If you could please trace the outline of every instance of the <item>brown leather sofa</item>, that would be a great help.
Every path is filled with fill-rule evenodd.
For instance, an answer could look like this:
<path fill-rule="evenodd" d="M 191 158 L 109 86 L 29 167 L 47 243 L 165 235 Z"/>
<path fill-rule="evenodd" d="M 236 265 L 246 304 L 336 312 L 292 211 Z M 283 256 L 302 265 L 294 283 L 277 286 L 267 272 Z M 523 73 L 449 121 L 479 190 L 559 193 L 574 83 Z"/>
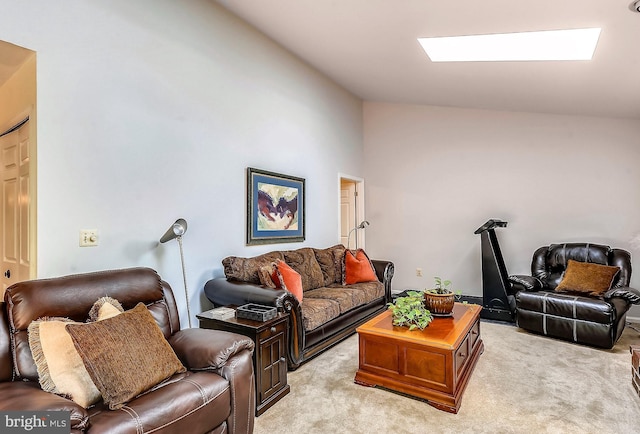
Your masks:
<path fill-rule="evenodd" d="M 240 305 L 251 303 L 277 307 L 281 311 L 290 313 L 289 320 L 287 361 L 289 370 L 295 370 L 303 363 L 354 333 L 357 327 L 384 310 L 391 299 L 391 282 L 394 272 L 394 264 L 388 261 L 370 260 L 379 281 L 342 286 L 343 260 L 346 248 L 340 244 L 326 249 L 304 248 L 287 251 L 275 251 L 251 258 L 228 257 L 222 260 L 226 277 L 209 280 L 205 285 L 204 293 L 215 306 Z M 304 294 L 302 304 L 287 290 L 267 288 L 259 281 L 259 269 L 278 260 L 283 260 L 302 275 Z"/>
<path fill-rule="evenodd" d="M 160 278 L 155 271 L 147 268 L 132 268 L 16 283 L 5 291 L 0 324 L 0 411 L 24 410 L 41 411 L 65 410 L 70 412 L 71 433 L 139 433 L 143 432 L 172 433 L 251 433 L 253 429 L 255 405 L 253 368 L 252 364 L 253 342 L 246 337 L 226 332 L 200 329 L 181 330 L 175 300 L 170 286 Z M 110 410 L 102 401 L 86 409 L 65 397 L 44 391 L 39 387 L 38 374 L 29 346 L 27 328 L 32 321 L 44 317 L 63 317 L 83 323 L 96 299 L 105 296 L 114 297 L 126 311 L 141 301 L 146 305 L 178 357 L 187 369 L 184 373 L 177 374 L 130 401 L 121 410 Z"/>
<path fill-rule="evenodd" d="M 564 243 L 540 247 L 534 252 L 531 265 L 531 276 L 523 275 L 514 275 L 509 277 L 512 290 L 515 294 L 516 304 L 517 326 L 533 332 L 582 344 L 605 348 L 612 348 L 623 332 L 627 313 L 631 304 L 640 302 L 640 292 L 629 287 L 631 275 L 631 258 L 629 252 L 603 245 L 584 243 Z M 554 291 L 562 280 L 569 260 L 619 267 L 619 271 L 613 280 L 611 288 L 600 297 Z"/>

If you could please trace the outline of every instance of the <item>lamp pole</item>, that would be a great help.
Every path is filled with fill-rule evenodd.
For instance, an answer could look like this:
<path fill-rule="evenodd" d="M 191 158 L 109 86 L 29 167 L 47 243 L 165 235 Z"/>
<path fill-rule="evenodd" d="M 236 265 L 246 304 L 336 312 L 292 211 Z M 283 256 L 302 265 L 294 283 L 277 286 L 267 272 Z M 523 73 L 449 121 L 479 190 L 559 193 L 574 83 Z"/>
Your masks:
<path fill-rule="evenodd" d="M 186 270 L 184 257 L 182 237 L 187 229 L 187 221 L 179 217 L 165 233 L 160 240 L 160 243 L 164 243 L 173 239 L 177 239 L 179 246 L 184 286 L 189 328 L 192 328 L 189 296 L 187 287 Z"/>

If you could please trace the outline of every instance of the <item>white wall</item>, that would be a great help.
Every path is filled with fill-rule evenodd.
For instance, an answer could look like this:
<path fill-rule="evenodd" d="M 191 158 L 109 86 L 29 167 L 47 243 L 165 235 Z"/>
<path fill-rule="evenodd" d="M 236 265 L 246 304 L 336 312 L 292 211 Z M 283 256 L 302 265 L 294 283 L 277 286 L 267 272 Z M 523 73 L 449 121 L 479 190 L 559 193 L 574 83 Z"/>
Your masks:
<path fill-rule="evenodd" d="M 274 249 L 332 245 L 338 242 L 338 172 L 362 177 L 362 102 L 208 0 L 173 1 L 167 0 L 108 1 L 80 0 L 18 2 L 1 0 L 0 39 L 37 51 L 38 147 L 38 276 L 43 277 L 118 267 L 147 266 L 154 268 L 174 287 L 185 325 L 182 278 L 177 243 L 157 244 L 159 238 L 176 218 L 184 217 L 190 226 L 184 240 L 188 282 L 193 315 L 208 305 L 202 294 L 203 284 L 212 277 L 222 275 L 220 260 L 227 255 L 253 255 Z M 245 167 L 254 167 L 305 178 L 307 192 L 307 241 L 303 243 L 245 247 Z M 78 231 L 82 229 L 99 229 L 100 245 L 94 248 L 78 248 Z"/>
<path fill-rule="evenodd" d="M 430 287 L 434 275 L 452 279 L 455 287 L 470 295 L 482 295 L 480 237 L 472 233 L 491 217 L 509 221 L 508 228 L 496 229 L 508 272 L 512 274 L 529 274 L 532 253 L 536 248 L 550 243 L 580 241 L 600 243 L 631 250 L 635 269 L 640 270 L 640 246 L 631 247 L 631 240 L 640 233 L 640 203 L 637 196 L 640 183 L 640 123 L 636 120 L 621 120 L 373 103 L 364 103 L 365 176 L 367 181 L 367 218 L 372 224 L 367 230 L 368 253 L 373 257 L 385 257 L 395 262 L 394 289 Z M 640 271 L 632 275 L 632 286 L 640 289 Z M 423 268 L 423 278 L 415 277 L 417 267 Z M 637 307 L 633 316 L 640 317 Z"/>

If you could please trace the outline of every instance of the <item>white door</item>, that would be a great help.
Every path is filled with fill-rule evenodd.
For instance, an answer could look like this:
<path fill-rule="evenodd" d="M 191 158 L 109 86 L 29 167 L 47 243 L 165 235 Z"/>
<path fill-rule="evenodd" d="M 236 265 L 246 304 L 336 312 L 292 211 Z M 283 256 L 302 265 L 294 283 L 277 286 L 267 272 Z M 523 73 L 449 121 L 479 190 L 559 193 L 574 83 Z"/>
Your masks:
<path fill-rule="evenodd" d="M 30 186 L 29 123 L 28 121 L 18 129 L 0 137 L 1 164 L 0 169 L 2 184 L 2 197 L 0 213 L 2 236 L 0 242 L 1 246 L 2 266 L 0 272 L 2 280 L 1 290 L 2 296 L 7 287 L 16 282 L 29 279 L 30 275 L 29 229 L 30 213 L 30 199 L 29 190 Z"/>
<path fill-rule="evenodd" d="M 356 182 L 343 179 L 341 180 L 340 201 L 340 240 L 343 245 L 349 248 L 348 243 L 349 234 L 350 230 L 358 224 L 356 221 L 357 217 L 356 210 Z M 354 241 L 355 240 L 351 240 L 353 245 Z"/>

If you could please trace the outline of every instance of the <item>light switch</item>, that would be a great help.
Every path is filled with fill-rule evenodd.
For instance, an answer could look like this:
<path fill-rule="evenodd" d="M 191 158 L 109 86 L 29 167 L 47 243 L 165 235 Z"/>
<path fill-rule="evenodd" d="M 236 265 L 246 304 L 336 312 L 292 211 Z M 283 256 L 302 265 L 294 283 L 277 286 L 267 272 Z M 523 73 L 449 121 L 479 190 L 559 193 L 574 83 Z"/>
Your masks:
<path fill-rule="evenodd" d="M 83 247 L 98 246 L 98 229 L 84 229 L 80 231 L 79 246 Z"/>

